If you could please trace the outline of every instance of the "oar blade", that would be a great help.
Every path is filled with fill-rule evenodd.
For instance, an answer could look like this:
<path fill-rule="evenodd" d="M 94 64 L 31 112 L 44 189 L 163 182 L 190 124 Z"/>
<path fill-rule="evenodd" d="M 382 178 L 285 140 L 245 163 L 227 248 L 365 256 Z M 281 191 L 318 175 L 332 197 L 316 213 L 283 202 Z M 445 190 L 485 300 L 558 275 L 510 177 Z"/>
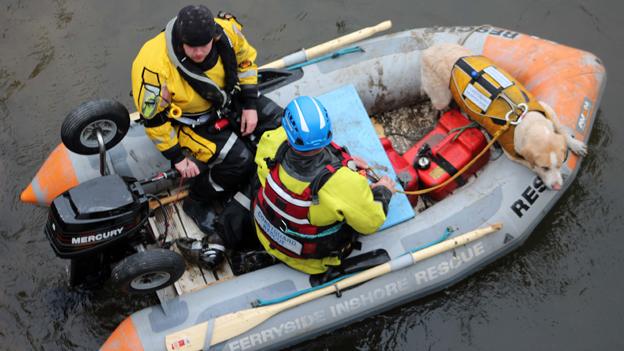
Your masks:
<path fill-rule="evenodd" d="M 205 343 L 206 334 L 208 329 L 208 322 L 204 322 L 174 333 L 170 334 L 165 337 L 166 348 L 171 351 L 178 350 L 190 350 L 188 351 L 202 350 Z"/>
<path fill-rule="evenodd" d="M 214 321 L 214 327 L 211 335 L 206 335 L 209 330 L 207 321 L 175 333 L 166 336 L 167 350 L 175 351 L 176 342 L 190 344 L 184 350 L 190 351 L 203 349 L 207 338 L 210 337 L 210 345 L 214 345 L 247 332 L 273 316 L 283 311 L 329 294 L 337 287 L 341 290 L 373 279 L 393 271 L 391 261 L 364 271 L 340 281 L 333 285 L 301 295 L 278 304 L 249 309 L 231 313 L 218 317 Z M 502 224 L 498 223 L 486 227 L 477 229 L 459 236 L 447 240 L 411 254 L 412 261 L 407 266 L 401 265 L 402 268 L 479 239 L 502 228 Z"/>
<path fill-rule="evenodd" d="M 252 329 L 283 310 L 284 308 L 279 305 L 273 305 L 262 307 L 249 309 L 227 314 L 216 318 L 214 324 L 211 335 L 207 335 L 210 331 L 208 327 L 208 322 L 204 322 L 174 333 L 167 335 L 165 339 L 167 350 L 172 351 L 181 349 L 191 351 L 195 351 L 202 350 L 206 344 L 206 338 L 210 338 L 210 345 L 217 344 L 244 333 Z"/>
<path fill-rule="evenodd" d="M 272 305 L 240 311 L 218 317 L 215 321 L 214 331 L 212 336 L 211 345 L 214 345 L 244 333 L 250 330 L 285 309 L 278 305 Z"/>

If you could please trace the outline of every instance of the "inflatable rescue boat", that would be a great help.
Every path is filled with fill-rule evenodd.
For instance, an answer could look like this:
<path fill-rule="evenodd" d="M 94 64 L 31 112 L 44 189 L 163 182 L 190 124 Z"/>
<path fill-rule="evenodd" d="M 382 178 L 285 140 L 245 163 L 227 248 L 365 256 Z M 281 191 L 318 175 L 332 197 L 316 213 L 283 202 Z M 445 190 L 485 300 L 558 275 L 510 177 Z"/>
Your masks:
<path fill-rule="evenodd" d="M 212 280 L 186 290 L 178 287 L 166 294 L 164 288 L 158 292 L 162 303 L 134 313 L 122 322 L 103 345 L 101 350 L 199 350 L 209 346 L 221 350 L 243 350 L 280 349 L 443 289 L 459 281 L 520 246 L 573 182 L 580 166 L 580 158 L 569 152 L 563 167 L 564 183 L 560 191 L 548 190 L 533 172 L 507 158 L 499 148 L 494 147 L 482 156 L 467 173 L 448 186 L 427 196 L 429 206 L 415 207 L 419 197 L 397 194 L 393 197 L 387 222 L 378 233 L 361 238 L 361 250 L 352 252 L 352 256 L 381 251 L 392 267 L 390 271 L 342 290 L 332 281 L 317 286 L 311 277 L 280 264 L 238 275 L 216 271 Z M 487 57 L 518 80 L 536 97 L 552 106 L 561 120 L 577 139 L 588 142 L 606 79 L 606 72 L 599 59 L 590 53 L 532 36 L 494 27 L 441 27 L 410 30 L 357 42 L 355 50 L 287 70 L 261 70 L 261 92 L 282 106 L 298 95 L 318 96 L 327 108 L 334 124 L 336 141 L 395 178 L 408 190 L 437 185 L 476 156 L 487 145 L 487 137 L 475 128 L 450 141 L 454 128 L 469 123 L 462 113 L 451 111 L 443 115 L 434 129 L 402 156 L 396 153 L 386 138 L 378 139 L 369 117 L 422 101 L 420 70 L 421 51 L 436 43 L 445 42 L 461 43 L 476 53 Z M 59 195 L 80 184 L 101 177 L 101 163 L 120 175 L 144 180 L 171 167 L 146 136 L 141 123 L 131 122 L 127 134 L 120 143 L 110 149 L 105 159 L 77 154 L 60 144 L 52 153 L 21 196 L 23 202 L 48 205 Z M 238 311 L 258 310 L 279 304 L 328 286 L 333 292 L 273 313 L 269 318 L 240 332 L 218 338 L 214 336 L 223 316 L 235 316 Z M 469 243 L 415 262 L 406 263 L 405 255 L 473 230 L 501 222 L 502 229 Z M 430 164 L 418 167 L 425 142 L 430 146 Z M 157 214 L 149 219 L 151 228 L 157 231 L 160 226 Z M 231 321 L 229 330 L 238 328 L 244 320 Z M 154 194 L 164 189 L 147 189 Z M 203 340 L 195 339 L 199 329 Z M 114 235 L 113 230 L 102 235 Z"/>

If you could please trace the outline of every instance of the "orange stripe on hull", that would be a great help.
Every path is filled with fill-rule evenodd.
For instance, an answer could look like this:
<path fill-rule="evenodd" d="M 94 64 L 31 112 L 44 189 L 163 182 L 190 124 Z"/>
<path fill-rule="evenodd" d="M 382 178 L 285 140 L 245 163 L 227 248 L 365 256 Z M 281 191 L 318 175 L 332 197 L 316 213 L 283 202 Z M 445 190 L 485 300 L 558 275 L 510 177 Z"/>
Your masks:
<path fill-rule="evenodd" d="M 77 177 L 70 158 L 69 151 L 60 143 L 49 156 L 37 173 L 30 184 L 22 193 L 20 197 L 22 202 L 43 205 L 49 205 L 53 199 L 65 191 L 79 184 Z"/>
<path fill-rule="evenodd" d="M 575 137 L 582 140 L 586 138 L 600 91 L 602 79 L 606 73 L 598 58 L 590 53 L 527 35 L 520 35 L 514 39 L 507 39 L 496 36 L 488 36 L 484 45 L 483 54 L 520 81 L 532 93 L 539 99 L 551 105 L 557 113 L 559 121 L 575 132 Z M 571 153 L 567 165 L 573 170 L 576 166 L 578 157 Z M 580 132 L 576 127 L 580 115 L 585 115 L 584 131 Z M 591 108 L 588 109 L 587 101 L 591 102 Z"/>
<path fill-rule="evenodd" d="M 32 182 L 27 187 L 27 188 L 23 190 L 20 196 L 20 200 L 25 203 L 38 204 L 36 195 L 35 194 L 33 189 Z"/>
<path fill-rule="evenodd" d="M 116 328 L 100 349 L 100 351 L 142 351 L 144 350 L 131 317 L 128 317 Z"/>

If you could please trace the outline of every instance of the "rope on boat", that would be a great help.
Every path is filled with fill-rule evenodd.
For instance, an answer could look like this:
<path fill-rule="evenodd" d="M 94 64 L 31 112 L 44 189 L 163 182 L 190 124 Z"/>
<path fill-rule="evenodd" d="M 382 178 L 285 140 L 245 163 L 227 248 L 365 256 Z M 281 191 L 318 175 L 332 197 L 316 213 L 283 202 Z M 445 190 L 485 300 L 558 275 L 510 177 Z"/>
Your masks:
<path fill-rule="evenodd" d="M 335 279 L 320 285 L 301 290 L 296 291 L 292 293 L 277 298 L 271 299 L 258 299 L 251 303 L 253 307 L 259 307 L 271 305 L 283 302 L 307 293 L 321 289 L 334 284 L 342 280 L 355 274 L 355 273 L 339 277 Z"/>
<path fill-rule="evenodd" d="M 277 298 L 269 299 L 257 299 L 250 304 L 254 307 L 259 307 L 271 305 L 283 302 L 307 293 L 321 289 L 335 284 L 340 281 L 356 274 L 357 273 L 348 274 L 337 278 L 323 284 L 294 292 Z M 447 227 L 444 232 L 439 238 L 435 240 L 412 249 L 399 256 L 404 256 L 440 243 L 448 239 L 455 230 L 451 227 Z"/>

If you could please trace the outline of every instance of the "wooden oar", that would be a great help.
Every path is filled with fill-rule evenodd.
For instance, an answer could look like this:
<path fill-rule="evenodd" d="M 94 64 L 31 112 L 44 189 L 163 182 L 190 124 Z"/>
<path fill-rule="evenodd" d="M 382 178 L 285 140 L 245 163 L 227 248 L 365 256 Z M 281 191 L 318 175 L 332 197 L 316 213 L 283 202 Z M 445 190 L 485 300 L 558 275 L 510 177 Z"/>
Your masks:
<path fill-rule="evenodd" d="M 167 350 L 175 351 L 181 342 L 185 345 L 184 350 L 202 350 L 206 342 L 206 338 L 210 337 L 210 345 L 215 345 L 246 332 L 281 312 L 319 298 L 389 273 L 412 265 L 418 262 L 474 241 L 479 239 L 502 228 L 502 224 L 498 223 L 472 231 L 410 254 L 403 255 L 388 262 L 359 273 L 339 281 L 332 285 L 307 293 L 277 304 L 254 308 L 231 313 L 218 317 L 211 322 L 214 322 L 212 335 L 207 335 L 209 322 L 204 322 L 166 336 L 165 340 Z"/>
<path fill-rule="evenodd" d="M 282 58 L 264 65 L 260 67 L 261 69 L 270 68 L 278 69 L 307 61 L 330 52 L 337 49 L 351 44 L 369 37 L 379 32 L 387 30 L 392 27 L 392 22 L 388 20 L 374 26 L 365 28 L 349 34 L 340 37 L 319 45 L 313 47 L 309 49 L 305 49 L 286 56 Z"/>
<path fill-rule="evenodd" d="M 182 190 L 175 194 L 159 198 L 159 201 L 151 200 L 149 201 L 149 205 L 150 209 L 155 209 L 161 206 L 162 205 L 163 206 L 167 204 L 181 200 L 187 197 L 189 193 L 188 190 Z"/>

